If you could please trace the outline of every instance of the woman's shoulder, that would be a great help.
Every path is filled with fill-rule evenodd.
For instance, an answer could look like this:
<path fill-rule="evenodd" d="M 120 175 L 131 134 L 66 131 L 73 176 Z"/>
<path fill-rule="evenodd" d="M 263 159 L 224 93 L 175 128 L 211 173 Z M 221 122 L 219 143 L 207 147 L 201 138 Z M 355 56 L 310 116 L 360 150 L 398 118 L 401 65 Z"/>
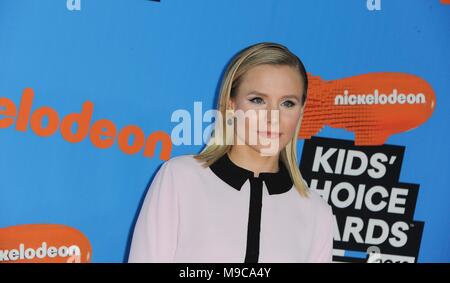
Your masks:
<path fill-rule="evenodd" d="M 315 190 L 308 187 L 306 183 L 304 184 L 307 186 L 308 196 L 307 198 L 300 198 L 307 201 L 308 202 L 310 211 L 315 211 L 313 212 L 317 215 L 321 215 L 325 217 L 328 217 L 333 213 L 331 205 L 321 196 L 319 192 Z"/>
<path fill-rule="evenodd" d="M 187 187 L 190 183 L 190 185 L 195 186 L 199 178 L 196 178 L 201 175 L 201 169 L 196 169 L 201 167 L 200 163 L 195 159 L 193 154 L 188 154 L 186 155 L 181 155 L 173 157 L 163 162 L 157 171 L 154 179 L 152 183 L 158 184 L 163 187 L 169 187 L 169 190 L 177 190 L 178 187 Z"/>
<path fill-rule="evenodd" d="M 183 154 L 185 155 L 181 155 L 175 156 L 164 162 L 162 166 L 165 167 L 170 170 L 174 170 L 178 172 L 192 172 L 192 170 L 197 170 L 201 168 L 201 162 L 194 158 L 195 154 Z"/>

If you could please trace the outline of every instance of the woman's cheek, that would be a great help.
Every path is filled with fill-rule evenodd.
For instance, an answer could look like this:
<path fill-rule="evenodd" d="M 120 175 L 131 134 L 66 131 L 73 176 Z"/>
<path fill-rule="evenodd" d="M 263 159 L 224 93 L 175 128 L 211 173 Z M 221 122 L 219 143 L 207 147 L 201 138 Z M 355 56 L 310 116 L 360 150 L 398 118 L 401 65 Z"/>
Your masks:
<path fill-rule="evenodd" d="M 295 129 L 296 131 L 297 124 L 300 118 L 300 114 L 298 113 L 283 113 L 283 115 L 281 118 L 281 127 L 280 131 L 284 133 L 287 138 L 290 139 L 295 133 Z"/>

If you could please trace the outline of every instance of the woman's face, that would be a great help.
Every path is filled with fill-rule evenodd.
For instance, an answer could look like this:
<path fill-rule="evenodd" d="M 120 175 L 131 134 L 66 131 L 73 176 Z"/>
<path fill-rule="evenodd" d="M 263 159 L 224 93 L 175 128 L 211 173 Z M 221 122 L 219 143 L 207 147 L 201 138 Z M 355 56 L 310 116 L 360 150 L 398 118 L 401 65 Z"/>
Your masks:
<path fill-rule="evenodd" d="M 244 144 L 249 146 L 263 155 L 276 155 L 287 145 L 295 133 L 296 127 L 303 112 L 302 102 L 304 82 L 295 68 L 288 66 L 281 66 L 264 64 L 252 68 L 245 73 L 239 86 L 235 97 L 230 99 L 230 105 L 235 111 L 236 118 L 235 132 L 238 144 Z M 239 124 L 243 125 L 239 131 Z"/>

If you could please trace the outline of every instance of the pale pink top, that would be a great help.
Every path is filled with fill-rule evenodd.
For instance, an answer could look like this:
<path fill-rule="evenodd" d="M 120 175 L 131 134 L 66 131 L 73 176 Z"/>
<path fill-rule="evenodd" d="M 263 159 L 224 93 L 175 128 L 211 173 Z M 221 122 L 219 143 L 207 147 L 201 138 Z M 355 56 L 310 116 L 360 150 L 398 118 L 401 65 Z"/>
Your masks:
<path fill-rule="evenodd" d="M 260 177 L 254 177 L 252 172 L 238 166 L 230 160 L 227 153 L 210 167 L 204 167 L 191 155 L 178 156 L 164 162 L 150 186 L 139 215 L 134 232 L 128 262 L 332 262 L 333 231 L 335 222 L 331 207 L 314 191 L 310 190 L 309 198 L 302 197 L 296 190 L 282 162 L 278 173 L 260 173 Z"/>

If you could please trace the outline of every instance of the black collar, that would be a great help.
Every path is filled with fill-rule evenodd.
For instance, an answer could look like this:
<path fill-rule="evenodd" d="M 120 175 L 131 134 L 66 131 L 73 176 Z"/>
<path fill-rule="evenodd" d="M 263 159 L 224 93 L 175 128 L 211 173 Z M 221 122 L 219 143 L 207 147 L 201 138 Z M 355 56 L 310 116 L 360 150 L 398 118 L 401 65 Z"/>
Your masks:
<path fill-rule="evenodd" d="M 283 162 L 279 159 L 279 172 L 261 172 L 258 177 L 254 177 L 254 172 L 241 167 L 237 165 L 229 158 L 228 153 L 226 153 L 210 165 L 210 169 L 221 179 L 235 189 L 240 190 L 247 179 L 252 178 L 261 179 L 265 182 L 269 195 L 285 193 L 292 188 L 293 184 L 289 173 Z"/>

